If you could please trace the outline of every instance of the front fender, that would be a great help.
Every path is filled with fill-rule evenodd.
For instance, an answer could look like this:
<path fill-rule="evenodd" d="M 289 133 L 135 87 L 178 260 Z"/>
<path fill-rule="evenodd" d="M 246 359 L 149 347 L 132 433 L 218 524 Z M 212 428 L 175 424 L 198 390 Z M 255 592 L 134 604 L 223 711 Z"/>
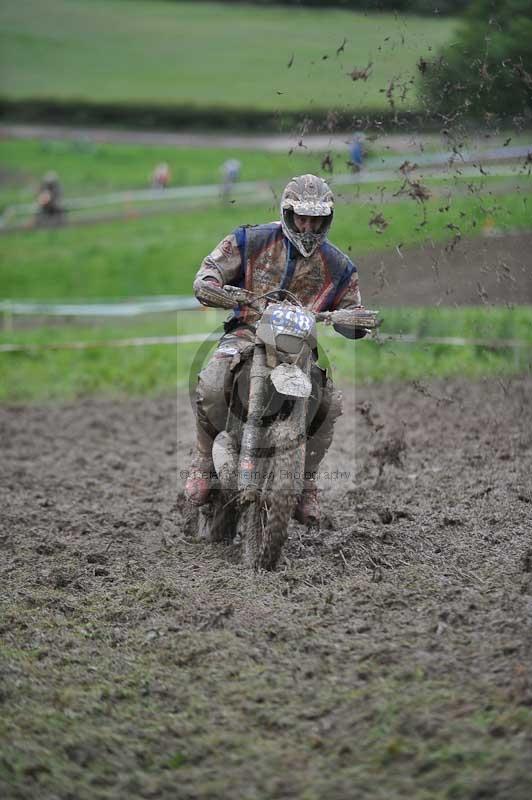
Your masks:
<path fill-rule="evenodd" d="M 309 377 L 296 364 L 279 364 L 270 374 L 271 380 L 277 392 L 284 395 L 295 397 L 302 397 L 306 398 L 311 395 L 312 387 L 312 383 Z"/>

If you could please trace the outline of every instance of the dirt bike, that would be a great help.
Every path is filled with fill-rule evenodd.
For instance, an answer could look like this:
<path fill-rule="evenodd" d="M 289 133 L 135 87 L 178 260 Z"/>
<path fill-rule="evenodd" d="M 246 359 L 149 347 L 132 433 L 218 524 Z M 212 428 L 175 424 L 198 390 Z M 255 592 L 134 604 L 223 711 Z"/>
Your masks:
<path fill-rule="evenodd" d="M 49 226 L 62 225 L 66 220 L 66 211 L 58 202 L 49 191 L 44 191 L 39 194 L 37 202 L 37 209 L 35 214 L 34 223 L 37 226 Z"/>
<path fill-rule="evenodd" d="M 216 476 L 211 489 L 210 502 L 199 509 L 197 523 L 199 536 L 212 542 L 232 542 L 237 537 L 241 539 L 243 562 L 252 569 L 274 569 L 288 535 L 288 527 L 303 488 L 307 427 L 307 408 L 313 389 L 311 369 L 317 346 L 316 323 L 339 324 L 354 331 L 358 328 L 373 329 L 378 326 L 375 312 L 362 309 L 315 313 L 303 307 L 296 297 L 285 290 L 278 290 L 259 296 L 238 287 L 226 286 L 212 291 L 225 295 L 225 307 L 249 305 L 260 312 L 254 343 L 250 343 L 250 356 L 239 364 L 234 374 L 225 429 L 214 439 L 212 455 Z"/>

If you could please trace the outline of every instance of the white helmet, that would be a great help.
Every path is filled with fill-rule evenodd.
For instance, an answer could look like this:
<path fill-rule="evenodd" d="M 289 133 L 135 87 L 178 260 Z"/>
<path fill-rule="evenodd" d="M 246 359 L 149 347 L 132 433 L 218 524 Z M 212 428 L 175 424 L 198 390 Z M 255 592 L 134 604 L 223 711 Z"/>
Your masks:
<path fill-rule="evenodd" d="M 323 179 L 311 174 L 306 174 L 291 179 L 285 188 L 281 200 L 281 221 L 284 234 L 304 257 L 310 257 L 326 238 L 332 222 L 334 209 L 334 197 L 328 185 Z M 324 217 L 323 224 L 318 232 L 309 232 L 301 233 L 294 226 L 294 213 L 303 216 L 309 216 Z"/>

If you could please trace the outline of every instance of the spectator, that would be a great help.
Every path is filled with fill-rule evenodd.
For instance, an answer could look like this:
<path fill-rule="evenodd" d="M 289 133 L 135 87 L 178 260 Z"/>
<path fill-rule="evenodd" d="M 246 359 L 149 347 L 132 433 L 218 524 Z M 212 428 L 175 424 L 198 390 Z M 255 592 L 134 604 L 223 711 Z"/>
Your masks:
<path fill-rule="evenodd" d="M 169 187 L 171 176 L 170 166 L 166 162 L 162 162 L 155 167 L 152 176 L 152 188 L 157 189 L 164 189 Z"/>
<path fill-rule="evenodd" d="M 224 162 L 221 168 L 222 179 L 221 196 L 223 202 L 227 202 L 230 198 L 231 192 L 234 185 L 239 179 L 241 168 L 241 162 L 236 159 L 229 159 Z"/>
<path fill-rule="evenodd" d="M 362 169 L 364 156 L 363 143 L 363 139 L 360 135 L 356 135 L 351 142 L 349 146 L 349 163 L 354 173 L 358 172 Z"/>

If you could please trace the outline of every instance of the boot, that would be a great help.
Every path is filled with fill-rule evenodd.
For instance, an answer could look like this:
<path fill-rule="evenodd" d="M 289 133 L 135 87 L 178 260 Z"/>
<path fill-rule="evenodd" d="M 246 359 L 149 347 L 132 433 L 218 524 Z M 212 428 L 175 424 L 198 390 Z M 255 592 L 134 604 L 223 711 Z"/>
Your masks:
<path fill-rule="evenodd" d="M 212 458 L 212 441 L 203 430 L 198 427 L 197 434 L 196 453 L 189 469 L 187 478 L 184 489 L 184 493 L 189 502 L 195 506 L 202 506 L 208 502 L 214 470 Z"/>
<path fill-rule="evenodd" d="M 294 517 L 299 523 L 308 527 L 319 527 L 320 519 L 320 511 L 318 487 L 313 479 L 304 479 L 303 491 L 297 505 L 294 513 Z"/>
<path fill-rule="evenodd" d="M 305 478 L 303 485 L 303 491 L 295 510 L 294 517 L 297 521 L 306 526 L 319 528 L 321 514 L 320 513 L 319 494 L 315 480 L 320 464 L 332 441 L 334 424 L 337 417 L 342 413 L 341 404 L 341 393 L 333 391 L 329 381 L 329 391 L 325 401 L 319 410 L 314 423 L 318 429 L 314 430 L 311 424 L 309 439 L 307 445 L 304 472 L 311 478 Z"/>

